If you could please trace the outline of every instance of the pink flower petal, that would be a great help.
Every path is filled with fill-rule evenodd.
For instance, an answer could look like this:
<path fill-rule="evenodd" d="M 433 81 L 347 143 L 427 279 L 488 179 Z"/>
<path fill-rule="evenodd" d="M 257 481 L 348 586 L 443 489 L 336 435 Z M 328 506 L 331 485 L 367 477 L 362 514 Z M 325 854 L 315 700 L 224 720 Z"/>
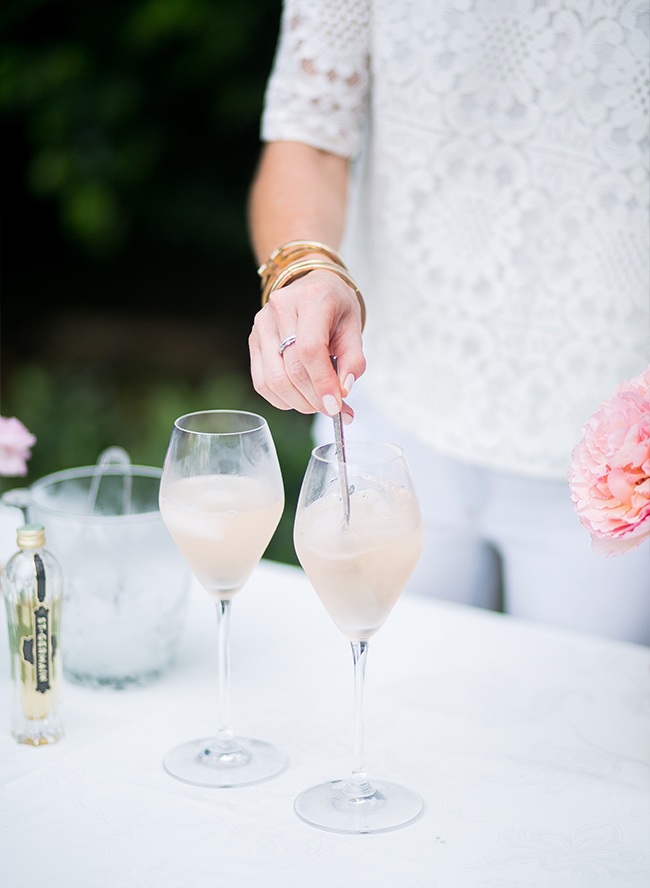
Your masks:
<path fill-rule="evenodd" d="M 15 417 L 8 418 L 0 416 L 0 475 L 7 476 L 25 475 L 27 471 L 26 462 L 31 456 L 31 448 L 36 443 L 36 439 L 23 424 Z"/>
<path fill-rule="evenodd" d="M 571 467 L 568 475 L 572 500 L 582 523 L 591 533 L 593 549 L 608 555 L 619 554 L 634 548 L 650 534 L 650 364 L 644 372 L 630 382 L 622 382 L 609 399 L 605 400 L 583 428 L 583 438 L 573 450 Z"/>

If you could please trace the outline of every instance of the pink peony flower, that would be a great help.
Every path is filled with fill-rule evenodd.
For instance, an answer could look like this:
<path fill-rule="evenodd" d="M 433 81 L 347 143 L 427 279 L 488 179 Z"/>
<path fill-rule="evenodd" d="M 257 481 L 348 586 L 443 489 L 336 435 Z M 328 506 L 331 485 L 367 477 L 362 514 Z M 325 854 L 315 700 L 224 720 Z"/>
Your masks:
<path fill-rule="evenodd" d="M 608 400 L 604 401 L 582 429 L 583 437 L 572 453 L 572 462 L 568 477 L 573 503 L 582 524 L 591 534 L 593 551 L 610 556 L 620 554 L 635 548 L 650 535 L 650 364 L 642 374 L 631 381 L 621 383 Z"/>
<path fill-rule="evenodd" d="M 27 475 L 26 461 L 31 457 L 31 448 L 36 443 L 36 439 L 16 417 L 8 418 L 0 416 L 0 475 L 5 476 Z"/>

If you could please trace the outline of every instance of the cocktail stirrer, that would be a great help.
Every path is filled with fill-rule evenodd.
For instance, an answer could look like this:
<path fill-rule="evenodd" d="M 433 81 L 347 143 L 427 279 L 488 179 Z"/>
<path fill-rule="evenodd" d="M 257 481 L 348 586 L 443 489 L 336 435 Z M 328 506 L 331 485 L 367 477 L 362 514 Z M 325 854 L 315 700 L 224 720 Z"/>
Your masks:
<path fill-rule="evenodd" d="M 342 412 L 339 412 L 333 419 L 336 449 L 339 466 L 339 474 L 341 486 L 344 515 L 344 528 L 348 529 L 350 518 L 350 494 L 342 422 Z M 338 376 L 337 356 L 331 356 L 331 361 Z"/>

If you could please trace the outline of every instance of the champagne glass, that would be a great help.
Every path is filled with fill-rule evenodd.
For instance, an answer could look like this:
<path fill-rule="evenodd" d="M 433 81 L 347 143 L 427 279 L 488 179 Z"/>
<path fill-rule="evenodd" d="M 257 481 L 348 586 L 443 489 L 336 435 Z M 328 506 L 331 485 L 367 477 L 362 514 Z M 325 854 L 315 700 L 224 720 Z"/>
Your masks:
<path fill-rule="evenodd" d="M 304 791 L 295 800 L 295 810 L 300 818 L 312 825 L 335 833 L 370 833 L 388 831 L 414 821 L 424 808 L 419 794 L 387 781 L 368 781 L 364 761 L 363 734 L 363 690 L 368 640 L 378 631 L 390 613 L 420 556 L 422 545 L 422 524 L 419 506 L 403 451 L 395 445 L 376 442 L 347 442 L 345 467 L 349 489 L 349 522 L 344 505 L 336 446 L 331 444 L 316 448 L 312 453 L 300 493 L 294 530 L 294 544 L 298 558 L 315 590 L 336 625 L 350 640 L 354 662 L 355 716 L 353 767 L 349 780 L 335 780 Z"/>
<path fill-rule="evenodd" d="M 263 781 L 282 771 L 287 762 L 286 756 L 272 745 L 260 740 L 235 736 L 230 721 L 229 658 L 229 621 L 231 600 L 244 584 L 259 561 L 279 522 L 284 506 L 283 484 L 274 444 L 266 421 L 256 414 L 239 411 L 215 410 L 188 414 L 176 420 L 165 459 L 160 490 L 160 508 L 163 519 L 181 553 L 203 588 L 215 599 L 218 625 L 218 676 L 219 722 L 216 736 L 188 742 L 172 750 L 164 758 L 164 769 L 175 778 L 194 785 L 218 787 L 242 786 Z"/>

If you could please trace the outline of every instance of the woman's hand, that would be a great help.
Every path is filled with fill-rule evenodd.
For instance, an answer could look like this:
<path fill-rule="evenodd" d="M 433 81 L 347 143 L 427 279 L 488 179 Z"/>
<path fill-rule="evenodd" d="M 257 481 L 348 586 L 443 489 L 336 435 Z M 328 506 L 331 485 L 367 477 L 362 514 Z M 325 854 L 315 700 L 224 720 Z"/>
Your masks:
<path fill-rule="evenodd" d="M 278 409 L 295 409 L 302 413 L 322 412 L 331 416 L 341 412 L 345 423 L 352 422 L 353 411 L 343 400 L 349 393 L 353 383 L 365 370 L 365 360 L 362 350 L 360 305 L 355 292 L 335 273 L 325 270 L 314 270 L 295 280 L 283 288 L 273 291 L 267 303 L 256 316 L 249 340 L 252 382 L 257 392 Z M 296 342 L 286 347 L 282 355 L 278 352 L 280 343 L 293 335 Z M 338 357 L 338 378 L 330 359 L 331 354 Z"/>
<path fill-rule="evenodd" d="M 250 338 L 251 374 L 255 389 L 275 407 L 307 413 L 322 412 L 332 416 L 342 411 L 344 421 L 350 422 L 354 412 L 343 402 L 354 381 L 366 370 L 361 341 L 361 311 L 357 295 L 335 272 L 317 269 L 272 292 L 268 302 L 256 316 Z M 281 141 L 265 144 L 251 192 L 250 217 L 252 239 L 258 262 L 265 262 L 276 248 L 292 240 L 311 240 L 337 248 L 343 234 L 347 194 L 348 160 L 302 143 Z M 279 344 L 294 336 L 296 341 L 279 354 Z M 331 262 L 330 256 L 310 252 L 309 258 Z M 331 354 L 338 358 L 338 378 L 330 359 Z"/>

